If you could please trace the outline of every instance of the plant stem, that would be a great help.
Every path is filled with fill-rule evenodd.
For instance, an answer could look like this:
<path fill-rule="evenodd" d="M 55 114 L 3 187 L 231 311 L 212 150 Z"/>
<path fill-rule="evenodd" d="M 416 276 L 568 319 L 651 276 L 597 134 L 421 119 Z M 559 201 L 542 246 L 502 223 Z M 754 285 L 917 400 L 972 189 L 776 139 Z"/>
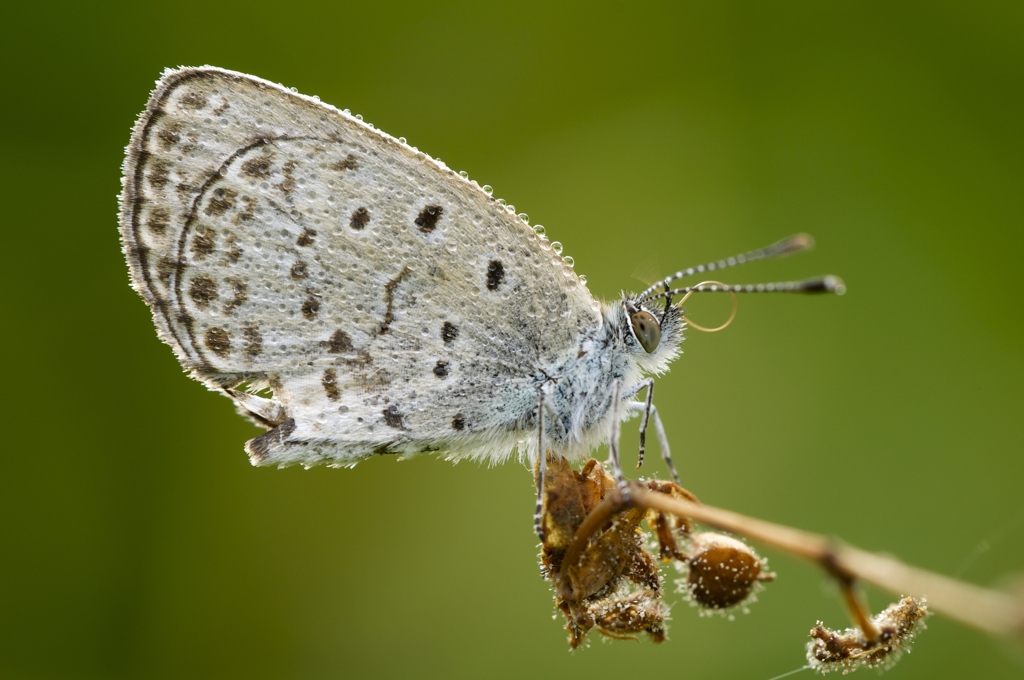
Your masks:
<path fill-rule="evenodd" d="M 929 609 L 994 636 L 1024 638 L 1024 598 L 999 591 L 982 587 L 907 565 L 892 557 L 868 552 L 819 535 L 747 516 L 732 511 L 687 501 L 651 491 L 638 484 L 629 483 L 630 500 L 635 504 L 676 516 L 690 519 L 758 541 L 816 563 L 841 581 L 855 579 L 870 583 L 898 595 L 909 595 L 927 599 Z"/>

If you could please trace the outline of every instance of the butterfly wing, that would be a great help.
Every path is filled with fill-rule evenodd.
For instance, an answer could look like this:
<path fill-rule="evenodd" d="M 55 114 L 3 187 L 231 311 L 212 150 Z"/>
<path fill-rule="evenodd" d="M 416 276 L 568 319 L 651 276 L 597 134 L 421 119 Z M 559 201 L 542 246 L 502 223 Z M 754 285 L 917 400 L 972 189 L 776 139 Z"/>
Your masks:
<path fill-rule="evenodd" d="M 352 464 L 372 454 L 441 451 L 450 456 L 502 460 L 515 447 L 518 423 L 535 408 L 537 370 L 574 356 L 581 332 L 599 323 L 598 303 L 548 243 L 480 188 L 424 154 L 329 105 L 247 75 L 206 67 L 166 71 L 135 127 L 124 166 L 120 232 L 135 288 L 151 307 L 160 334 L 193 377 L 233 398 L 245 414 L 274 429 L 246 444 L 254 464 Z M 272 397 L 253 393 L 269 387 Z"/>

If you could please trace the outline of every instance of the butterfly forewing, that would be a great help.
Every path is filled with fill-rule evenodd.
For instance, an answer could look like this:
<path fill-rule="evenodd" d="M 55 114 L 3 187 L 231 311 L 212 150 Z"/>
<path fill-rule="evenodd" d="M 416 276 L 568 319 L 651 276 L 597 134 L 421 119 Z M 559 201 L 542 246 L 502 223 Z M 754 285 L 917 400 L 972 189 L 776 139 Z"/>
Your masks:
<path fill-rule="evenodd" d="M 534 406 L 536 368 L 559 363 L 576 353 L 580 332 L 599 323 L 598 304 L 548 243 L 480 188 L 425 155 L 334 108 L 257 78 L 211 68 L 167 71 L 135 128 L 124 168 L 122 236 L 135 287 L 151 306 L 161 335 L 193 375 L 214 388 L 226 391 L 258 420 L 278 428 L 249 444 L 256 463 L 351 463 L 375 453 L 412 453 L 429 450 L 493 460 L 507 456 L 515 442 L 514 421 Z M 274 395 L 269 401 L 231 390 L 242 385 L 269 386 Z"/>

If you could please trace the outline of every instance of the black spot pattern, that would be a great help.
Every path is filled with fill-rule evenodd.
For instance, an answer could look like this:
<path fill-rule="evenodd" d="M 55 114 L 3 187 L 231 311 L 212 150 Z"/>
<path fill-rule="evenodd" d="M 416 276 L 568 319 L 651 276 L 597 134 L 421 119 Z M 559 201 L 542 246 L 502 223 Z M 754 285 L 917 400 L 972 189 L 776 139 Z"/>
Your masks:
<path fill-rule="evenodd" d="M 198 276 L 192 280 L 189 289 L 189 293 L 191 298 L 200 309 L 206 309 L 218 296 L 216 282 L 208 277 L 202 276 Z"/>
<path fill-rule="evenodd" d="M 434 231 L 443 214 L 443 210 L 442 206 L 434 205 L 427 205 L 419 214 L 415 221 L 416 226 L 418 226 L 422 232 L 427 233 Z"/>
<path fill-rule="evenodd" d="M 340 391 L 337 382 L 337 374 L 335 368 L 326 368 L 323 374 L 321 382 L 327 397 L 332 401 L 336 401 L 340 399 Z"/>
<path fill-rule="evenodd" d="M 242 173 L 252 178 L 261 180 L 269 177 L 271 173 L 271 158 L 267 155 L 261 155 L 252 158 L 244 162 L 241 167 Z"/>
<path fill-rule="evenodd" d="M 319 312 L 320 308 L 320 301 L 314 296 L 310 295 L 303 303 L 301 307 L 302 314 L 307 320 L 311 320 L 315 318 Z"/>
<path fill-rule="evenodd" d="M 488 263 L 487 270 L 487 276 L 486 280 L 487 289 L 492 291 L 497 289 L 503 281 L 505 277 L 505 271 L 502 263 L 498 260 L 492 260 Z"/>
<path fill-rule="evenodd" d="M 224 358 L 229 354 L 231 347 L 230 339 L 228 334 L 224 329 L 217 327 L 213 327 L 206 331 L 204 339 L 206 346 L 218 356 Z"/>
<path fill-rule="evenodd" d="M 354 230 L 358 231 L 364 229 L 370 220 L 370 214 L 366 207 L 358 207 L 352 214 L 350 220 L 350 227 Z"/>
<path fill-rule="evenodd" d="M 391 405 L 386 408 L 382 412 L 386 424 L 390 427 L 397 429 L 404 429 L 403 420 L 402 421 L 403 415 L 397 409 L 395 405 Z"/>
<path fill-rule="evenodd" d="M 344 331 L 338 328 L 332 335 L 328 343 L 328 352 L 336 354 L 353 350 L 352 338 Z"/>
<path fill-rule="evenodd" d="M 263 352 L 262 336 L 257 327 L 245 327 L 242 331 L 246 355 L 252 358 L 258 357 Z"/>

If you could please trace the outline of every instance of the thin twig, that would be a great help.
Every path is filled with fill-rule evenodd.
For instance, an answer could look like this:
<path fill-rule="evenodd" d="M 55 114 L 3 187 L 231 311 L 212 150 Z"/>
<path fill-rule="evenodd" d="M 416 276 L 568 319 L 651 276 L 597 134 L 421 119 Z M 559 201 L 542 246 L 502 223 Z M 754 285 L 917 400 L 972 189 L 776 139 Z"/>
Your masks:
<path fill-rule="evenodd" d="M 630 486 L 630 500 L 635 504 L 680 517 L 687 518 L 761 542 L 819 564 L 833 575 L 845 579 L 859 579 L 899 595 L 911 595 L 927 599 L 929 609 L 994 636 L 1024 638 L 1024 599 L 999 591 L 985 588 L 904 564 L 893 557 L 867 552 L 820 535 L 776 524 L 719 508 L 690 502 L 651 491 L 633 482 Z"/>

